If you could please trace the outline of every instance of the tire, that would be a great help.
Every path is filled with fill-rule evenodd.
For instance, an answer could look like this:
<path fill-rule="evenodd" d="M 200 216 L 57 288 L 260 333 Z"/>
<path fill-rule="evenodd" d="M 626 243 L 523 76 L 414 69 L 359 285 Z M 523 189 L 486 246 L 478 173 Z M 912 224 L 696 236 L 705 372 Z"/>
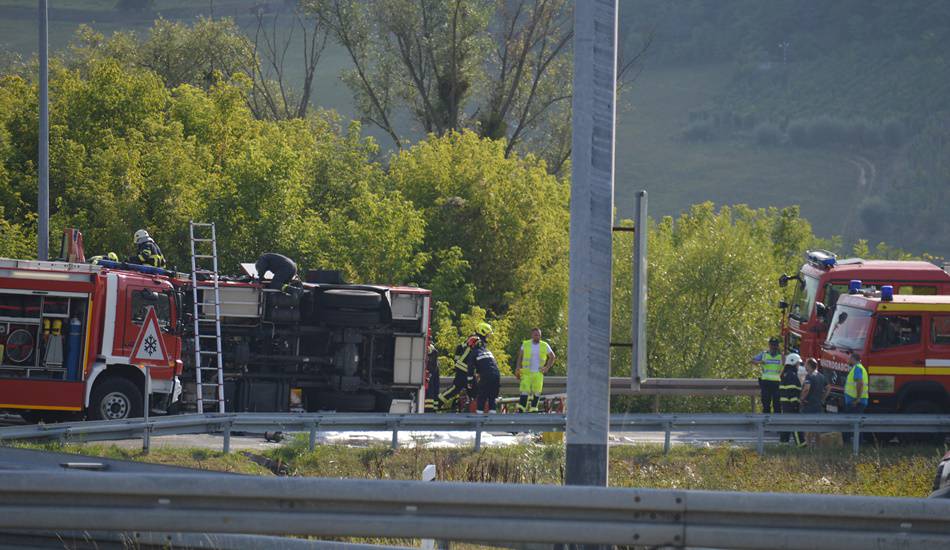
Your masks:
<path fill-rule="evenodd" d="M 350 289 L 333 289 L 325 291 L 319 295 L 319 304 L 326 309 L 349 309 L 372 310 L 378 309 L 382 300 L 382 296 L 376 292 L 364 290 Z"/>
<path fill-rule="evenodd" d="M 127 418 L 143 417 L 143 396 L 135 384 L 125 378 L 111 377 L 97 383 L 92 393 L 88 416 L 93 420 L 117 420 Z"/>
<path fill-rule="evenodd" d="M 902 414 L 940 414 L 944 413 L 943 407 L 936 402 L 924 399 L 912 401 L 900 409 Z M 905 433 L 899 435 L 899 440 L 903 443 L 936 443 L 943 442 L 946 436 L 944 433 Z"/>

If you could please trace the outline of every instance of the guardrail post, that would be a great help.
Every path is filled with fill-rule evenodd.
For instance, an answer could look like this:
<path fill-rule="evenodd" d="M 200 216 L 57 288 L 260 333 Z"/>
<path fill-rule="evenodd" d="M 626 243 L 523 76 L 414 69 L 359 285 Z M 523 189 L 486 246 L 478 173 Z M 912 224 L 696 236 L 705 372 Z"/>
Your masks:
<path fill-rule="evenodd" d="M 482 423 L 480 420 L 476 422 L 475 431 L 476 429 L 475 438 L 474 449 L 476 452 L 480 451 L 481 446 L 482 430 Z"/>
<path fill-rule="evenodd" d="M 855 420 L 853 425 L 852 444 L 852 449 L 853 455 L 857 456 L 859 454 L 860 436 L 861 438 L 860 429 L 860 420 Z"/>
<path fill-rule="evenodd" d="M 311 423 L 309 427 L 309 449 L 311 452 L 315 450 L 317 435 L 317 423 Z"/>
<path fill-rule="evenodd" d="M 671 446 L 671 423 L 667 421 L 664 425 L 665 434 L 664 437 L 664 454 L 668 454 L 670 450 Z"/>
<path fill-rule="evenodd" d="M 757 451 L 760 455 L 764 453 L 764 428 L 765 418 L 756 418 L 757 438 Z"/>
<path fill-rule="evenodd" d="M 392 423 L 392 434 L 391 447 L 393 450 L 398 449 L 399 444 L 398 441 L 398 423 Z"/>
<path fill-rule="evenodd" d="M 224 424 L 223 443 L 223 454 L 230 454 L 231 433 L 232 423 L 229 421 Z"/>
<path fill-rule="evenodd" d="M 754 414 L 756 411 L 756 398 L 754 395 L 750 395 L 750 412 Z"/>
<path fill-rule="evenodd" d="M 660 411 L 660 405 L 661 397 L 658 393 L 654 395 L 653 412 L 658 414 Z"/>

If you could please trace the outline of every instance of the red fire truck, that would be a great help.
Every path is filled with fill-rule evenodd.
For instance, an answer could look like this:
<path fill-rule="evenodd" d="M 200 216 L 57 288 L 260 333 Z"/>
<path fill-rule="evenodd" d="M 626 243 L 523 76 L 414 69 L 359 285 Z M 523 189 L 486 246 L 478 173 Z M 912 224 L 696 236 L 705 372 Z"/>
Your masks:
<path fill-rule="evenodd" d="M 783 275 L 778 284 L 784 287 L 791 281 L 797 282 L 790 304 L 782 303 L 784 309 L 782 332 L 786 352 L 798 352 L 803 358 L 818 357 L 820 352 L 819 344 L 825 340 L 829 324 L 839 296 L 848 293 L 850 281 L 861 280 L 865 290 L 875 290 L 885 284 L 892 285 L 898 295 L 938 295 L 950 294 L 950 275 L 942 269 L 930 263 L 921 261 L 896 261 L 864 260 L 857 258 L 838 260 L 833 253 L 822 250 L 806 252 L 806 262 L 796 276 Z"/>
<path fill-rule="evenodd" d="M 833 321 L 826 342 L 822 344 L 820 363 L 822 371 L 831 383 L 833 390 L 827 405 L 831 411 L 843 410 L 843 387 L 849 371 L 848 356 L 853 350 L 858 352 L 869 376 L 869 399 L 868 412 L 898 412 L 924 414 L 938 414 L 950 411 L 950 296 L 897 295 L 892 287 L 884 285 L 882 291 L 845 294 L 838 299 Z"/>
<path fill-rule="evenodd" d="M 180 357 L 182 346 L 178 328 L 177 291 L 168 278 L 132 271 L 112 270 L 89 264 L 0 259 L 0 409 L 15 410 L 31 417 L 85 413 L 92 420 L 142 416 L 145 385 L 144 368 L 131 365 L 129 355 L 150 306 L 157 314 L 163 346 L 168 356 L 166 366 L 150 367 L 152 404 L 165 409 L 177 399 L 182 389 L 178 379 L 183 367 Z"/>
<path fill-rule="evenodd" d="M 219 279 L 219 309 L 215 324 L 222 356 L 220 375 L 203 366 L 203 387 L 198 385 L 195 340 L 208 337 L 208 332 L 194 333 L 195 310 L 202 321 L 209 321 L 210 281 L 199 282 L 196 293 L 190 278 L 155 268 L 101 260 L 97 264 L 0 259 L 0 409 L 20 412 L 27 418 L 82 416 L 98 420 L 142 416 L 145 388 L 149 386 L 151 410 L 194 410 L 201 387 L 205 401 L 222 395 L 225 410 L 270 412 L 323 410 L 413 412 L 422 410 L 426 350 L 429 331 L 431 292 L 420 288 L 346 284 L 339 280 L 327 282 L 325 272 L 311 273 L 309 279 L 287 292 L 267 290 L 264 283 L 248 278 Z M 156 313 L 166 365 L 150 367 L 150 385 L 145 384 L 145 371 L 130 355 L 151 307 Z M 220 399 L 204 411 L 219 411 Z M 204 353 L 217 353 L 217 347 L 205 347 Z M 220 385 L 208 391 L 209 380 Z"/>

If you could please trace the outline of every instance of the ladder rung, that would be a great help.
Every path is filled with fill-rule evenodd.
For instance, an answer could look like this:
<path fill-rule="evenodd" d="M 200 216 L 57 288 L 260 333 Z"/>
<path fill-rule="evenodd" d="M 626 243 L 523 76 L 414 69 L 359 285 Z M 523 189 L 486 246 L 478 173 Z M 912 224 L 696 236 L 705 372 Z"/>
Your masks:
<path fill-rule="evenodd" d="M 190 222 L 191 225 L 197 227 L 210 227 L 214 225 L 213 223 L 197 222 Z"/>
<path fill-rule="evenodd" d="M 216 355 L 220 352 L 214 351 L 199 350 L 199 352 L 197 353 L 204 354 L 211 354 Z"/>
<path fill-rule="evenodd" d="M 214 239 L 208 238 L 192 238 L 192 241 L 195 242 L 214 242 Z"/>
<path fill-rule="evenodd" d="M 200 317 L 196 319 L 196 321 L 201 322 L 216 322 L 219 320 L 216 318 L 208 318 Z"/>
<path fill-rule="evenodd" d="M 194 258 L 203 259 L 212 259 L 216 257 L 217 256 L 212 255 L 208 255 L 197 254 L 193 255 Z"/>

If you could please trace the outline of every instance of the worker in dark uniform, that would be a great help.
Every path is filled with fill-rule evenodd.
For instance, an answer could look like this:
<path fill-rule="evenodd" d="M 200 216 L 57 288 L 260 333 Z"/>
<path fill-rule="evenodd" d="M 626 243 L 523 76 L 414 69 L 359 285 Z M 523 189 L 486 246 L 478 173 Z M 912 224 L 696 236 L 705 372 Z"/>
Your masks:
<path fill-rule="evenodd" d="M 427 376 L 424 410 L 426 412 L 436 412 L 440 390 L 440 375 L 438 361 L 438 353 L 436 347 L 430 343 L 428 349 L 426 368 Z"/>
<path fill-rule="evenodd" d="M 286 291 L 286 285 L 297 275 L 297 267 L 294 261 L 283 255 L 276 253 L 269 252 L 261 255 L 255 265 L 258 278 L 263 282 L 265 274 L 269 271 L 274 274 L 267 288 L 269 289 Z"/>
<path fill-rule="evenodd" d="M 134 234 L 134 241 L 137 249 L 134 257 L 130 258 L 129 263 L 162 268 L 166 262 L 161 250 L 157 244 L 145 229 L 139 229 Z"/>
<path fill-rule="evenodd" d="M 471 386 L 477 374 L 476 397 L 478 414 L 483 414 L 487 407 L 488 413 L 495 413 L 496 400 L 500 389 L 500 372 L 496 361 L 493 355 L 486 345 L 488 337 L 492 334 L 492 328 L 488 323 L 482 322 L 477 326 L 476 331 L 478 338 L 471 350 L 465 357 L 465 361 L 468 367 L 468 381 Z"/>
<path fill-rule="evenodd" d="M 438 395 L 435 405 L 437 410 L 443 411 L 458 410 L 458 399 L 463 392 L 467 392 L 470 398 L 474 389 L 469 379 L 467 359 L 476 345 L 480 340 L 478 333 L 471 335 L 461 344 L 456 347 L 453 363 L 454 378 L 450 388 Z"/>
<path fill-rule="evenodd" d="M 801 357 L 796 353 L 791 353 L 785 357 L 784 368 L 781 373 L 779 389 L 781 410 L 782 413 L 799 413 L 799 399 L 802 387 L 800 379 L 798 376 L 798 369 L 802 362 Z M 804 441 L 803 434 L 799 432 L 794 432 L 795 445 L 804 446 Z M 781 432 L 780 437 L 781 442 L 785 443 L 789 442 L 792 432 Z"/>

